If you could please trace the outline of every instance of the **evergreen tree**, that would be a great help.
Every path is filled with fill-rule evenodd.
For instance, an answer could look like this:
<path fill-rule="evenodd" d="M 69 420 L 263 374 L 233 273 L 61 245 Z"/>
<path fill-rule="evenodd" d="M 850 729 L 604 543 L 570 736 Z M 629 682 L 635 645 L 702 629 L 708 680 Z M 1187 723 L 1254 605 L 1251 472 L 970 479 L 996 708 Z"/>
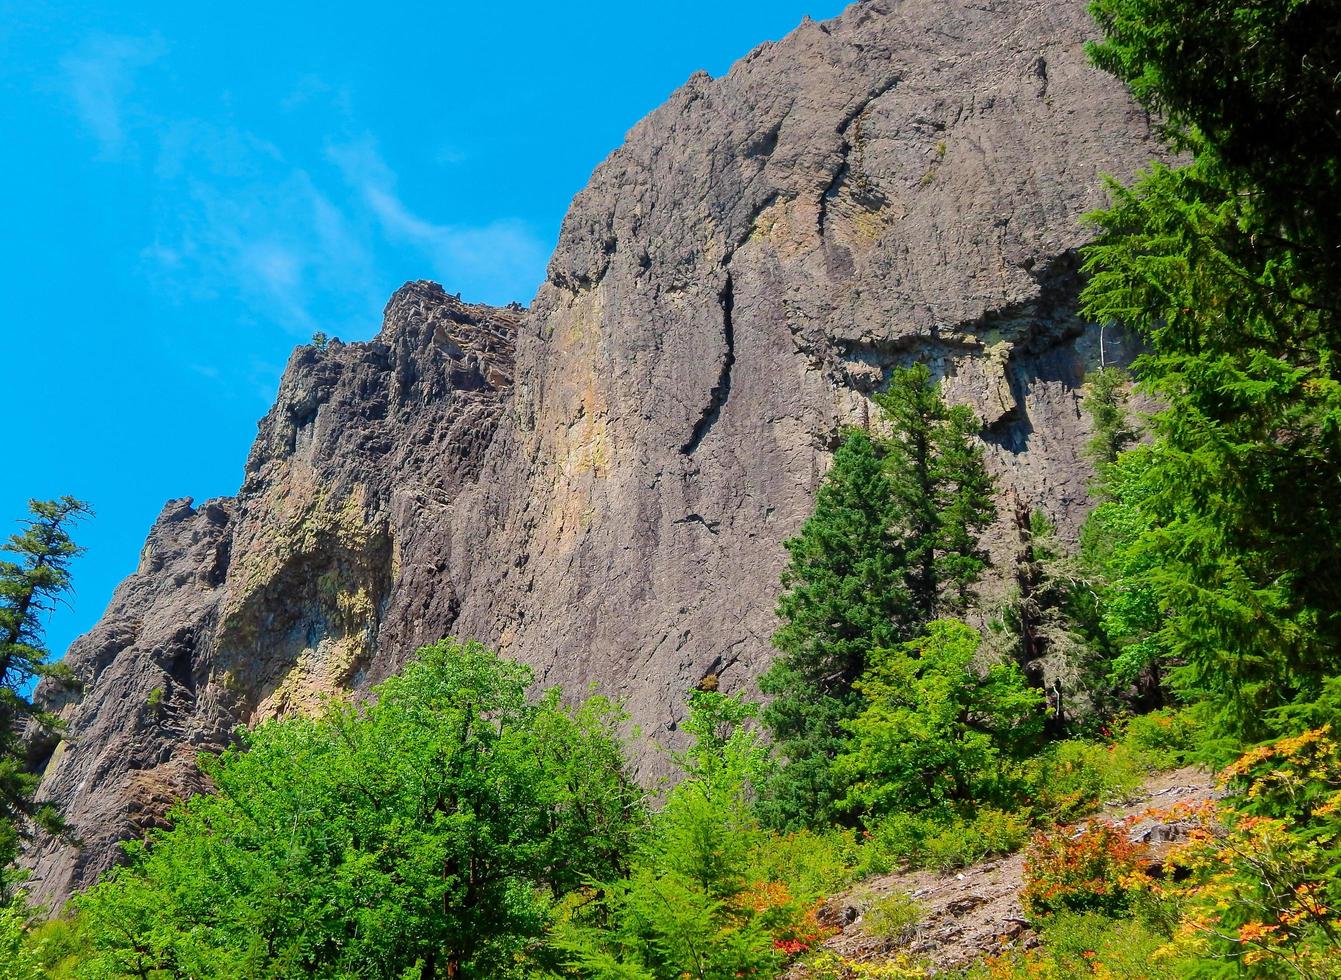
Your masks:
<path fill-rule="evenodd" d="M 1085 449 L 1099 471 L 1101 481 L 1105 469 L 1117 459 L 1118 455 L 1135 441 L 1137 434 L 1130 421 L 1126 408 L 1126 392 L 1131 380 L 1127 371 L 1114 367 L 1103 367 L 1086 375 L 1082 407 L 1090 416 L 1095 432 Z"/>
<path fill-rule="evenodd" d="M 1094 583 L 1084 573 L 1082 560 L 1058 543 L 1053 525 L 1042 512 L 1030 510 L 1021 500 L 1014 499 L 1014 522 L 1019 544 L 1014 559 L 1015 589 L 988 633 L 989 645 L 999 656 L 1019 665 L 1031 686 L 1045 694 L 1050 710 L 1047 728 L 1050 735 L 1062 735 L 1079 717 L 1090 716 L 1104 705 L 1107 683 L 1105 655 L 1108 647 L 1102 628 Z"/>
<path fill-rule="evenodd" d="M 974 441 L 979 425 L 971 410 L 963 406 L 947 407 L 929 370 L 923 363 L 894 371 L 888 390 L 876 398 L 891 434 L 885 445 L 885 455 L 896 511 L 896 525 L 904 554 L 905 576 L 910 601 L 903 639 L 942 611 L 960 611 L 967 606 L 973 586 L 987 566 L 987 558 L 979 545 L 979 534 L 995 518 L 991 481 L 983 465 L 981 447 Z"/>
<path fill-rule="evenodd" d="M 815 511 L 798 536 L 786 545 L 791 556 L 778 609 L 783 624 L 773 639 L 781 654 L 760 682 L 764 693 L 774 696 L 763 717 L 785 762 L 772 782 L 764 808 L 769 820 L 781 826 L 812 825 L 836 819 L 846 791 L 831 764 L 848 739 L 843 726 L 861 709 L 853 684 L 866 668 L 871 650 L 891 648 L 913 637 L 941 612 L 963 610 L 987 562 L 978 536 L 995 515 L 991 482 L 974 439 L 978 425 L 970 409 L 946 405 L 928 368 L 921 364 L 894 371 L 888 390 L 876 400 L 883 413 L 878 427 L 891 435 L 878 441 L 862 430 L 849 434 L 817 496 Z"/>
<path fill-rule="evenodd" d="M 1341 360 L 1341 156 L 1341 21 L 1333 4 L 1311 0 L 1271 0 L 1251 5 L 1220 0 L 1100 0 L 1092 6 L 1108 38 L 1090 50 L 1097 63 L 1130 83 L 1138 98 L 1165 117 L 1170 141 L 1195 155 L 1185 167 L 1154 166 L 1129 189 L 1111 183 L 1113 206 L 1094 216 L 1101 235 L 1086 256 L 1085 310 L 1095 321 L 1119 321 L 1139 331 L 1149 351 L 1134 366 L 1141 381 L 1167 407 L 1153 418 L 1153 447 L 1135 450 L 1122 475 L 1121 506 L 1106 514 L 1118 532 L 1109 544 L 1112 593 L 1135 601 L 1137 640 L 1170 667 L 1169 682 L 1182 696 L 1205 705 L 1212 732 L 1232 740 L 1255 740 L 1292 725 L 1291 717 L 1321 696 L 1341 645 Z"/>
<path fill-rule="evenodd" d="M 853 736 L 847 749 L 835 762 L 849 789 L 846 805 L 872 816 L 893 812 L 964 810 L 1001 798 L 1005 765 L 1035 747 L 1041 720 L 1041 695 L 1028 687 L 1015 664 L 1006 662 L 978 672 L 972 663 L 981 641 L 978 631 L 957 620 L 938 620 L 928 624 L 926 634 L 893 649 L 876 651 L 872 664 L 857 686 L 865 701 L 861 713 L 845 725 Z"/>
<path fill-rule="evenodd" d="M 897 643 L 899 625 L 909 617 L 904 555 L 894 536 L 898 513 L 878 446 L 865 431 L 854 431 L 843 441 L 818 493 L 815 509 L 798 536 L 785 544 L 792 559 L 783 575 L 784 592 L 777 610 L 782 623 L 773 640 L 781 655 L 761 679 L 761 690 L 773 697 L 763 716 L 779 752 L 788 761 L 770 786 L 769 818 L 782 825 L 831 820 L 843 791 L 833 781 L 829 763 L 843 743 L 842 722 L 854 715 L 856 699 L 851 686 L 863 671 L 870 648 Z"/>
<path fill-rule="evenodd" d="M 42 616 L 70 590 L 69 562 L 81 552 L 69 537 L 70 526 L 92 513 L 87 504 L 69 497 L 50 501 L 30 500 L 30 518 L 20 522 L 24 529 L 10 537 L 0 550 L 16 556 L 17 560 L 0 560 L 0 901 L 8 899 L 18 879 L 8 871 L 22 838 L 34 825 L 53 831 L 60 827 L 59 817 L 49 805 L 38 805 L 31 799 L 38 777 L 27 769 L 23 741 L 25 725 L 29 722 L 52 728 L 56 720 L 43 712 L 32 701 L 31 686 L 37 678 L 55 671 L 43 642 Z"/>

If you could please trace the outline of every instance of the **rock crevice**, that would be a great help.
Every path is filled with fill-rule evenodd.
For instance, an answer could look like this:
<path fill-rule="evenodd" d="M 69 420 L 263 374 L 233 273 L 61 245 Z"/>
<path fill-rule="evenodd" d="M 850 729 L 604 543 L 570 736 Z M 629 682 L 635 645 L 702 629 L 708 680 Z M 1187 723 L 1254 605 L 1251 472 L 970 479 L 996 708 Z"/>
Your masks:
<path fill-rule="evenodd" d="M 37 898 L 57 902 L 116 860 L 118 840 L 157 824 L 169 800 L 201 788 L 194 755 L 226 744 L 235 725 L 314 707 L 327 693 L 367 687 L 398 669 L 418 646 L 450 634 L 477 639 L 533 666 L 540 682 L 581 692 L 592 681 L 623 701 L 648 738 L 640 763 L 649 775 L 666 768 L 653 742 L 677 742 L 685 692 L 711 675 L 722 689 L 749 691 L 767 663 L 784 542 L 806 518 L 840 428 L 870 418 L 872 397 L 898 363 L 929 361 L 951 395 L 984 417 L 988 461 L 1002 488 L 1073 535 L 1087 503 L 1079 386 L 1098 349 L 1076 311 L 1075 251 L 1087 238 L 1079 218 L 1103 202 L 1100 174 L 1131 175 L 1158 150 L 1147 120 L 1118 83 L 1087 66 L 1081 45 L 1093 32 L 1082 0 L 862 0 L 825 25 L 811 22 L 750 54 L 718 80 L 700 73 L 631 131 L 572 202 L 544 283 L 529 308 L 466 305 L 430 282 L 409 283 L 393 295 L 374 341 L 297 350 L 257 436 L 236 498 L 169 504 L 153 528 L 137 571 L 119 587 L 104 617 L 67 655 L 82 686 L 41 694 L 68 722 L 68 741 L 34 747 L 45 769 L 41 792 L 69 814 L 82 848 L 47 840 L 28 854 Z M 1013 529 L 1003 522 L 988 543 L 1004 562 L 1011 552 Z"/>

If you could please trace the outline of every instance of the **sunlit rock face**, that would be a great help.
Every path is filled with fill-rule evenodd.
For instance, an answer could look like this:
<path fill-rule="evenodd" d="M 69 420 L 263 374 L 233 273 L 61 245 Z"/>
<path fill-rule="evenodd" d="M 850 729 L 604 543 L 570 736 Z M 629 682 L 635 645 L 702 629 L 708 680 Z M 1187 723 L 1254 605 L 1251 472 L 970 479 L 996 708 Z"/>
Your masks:
<path fill-rule="evenodd" d="M 377 340 L 295 352 L 234 499 L 168 505 L 101 623 L 69 651 L 83 690 L 47 693 L 70 723 L 67 742 L 34 747 L 48 761 L 42 792 L 65 806 L 83 847 L 45 842 L 30 855 L 38 897 L 57 901 L 115 860 L 115 842 L 159 821 L 167 800 L 200 787 L 193 756 L 226 743 L 234 726 L 317 705 L 330 692 L 364 688 L 397 669 L 418 645 L 449 634 L 478 639 L 534 666 L 539 683 L 580 690 L 592 681 L 625 700 L 648 745 L 674 741 L 684 691 L 712 672 L 726 689 L 749 689 L 767 663 L 783 541 L 803 522 L 841 427 L 871 420 L 871 398 L 898 363 L 929 362 L 952 400 L 974 406 L 1006 506 L 989 542 L 1003 565 L 1014 547 L 1013 504 L 1045 510 L 1068 535 L 1082 518 L 1089 473 L 1079 450 L 1088 436 L 1076 389 L 1098 356 L 1097 337 L 1076 314 L 1081 215 L 1104 202 L 1099 175 L 1128 176 L 1158 151 L 1146 118 L 1117 82 L 1088 68 L 1080 45 L 1094 33 L 1081 0 L 866 0 L 829 23 L 806 22 L 784 40 L 757 48 L 720 80 L 698 74 L 632 131 L 572 203 L 544 284 L 528 310 L 465 305 L 430 283 L 411 283 L 393 295 Z M 1108 335 L 1107 357 L 1123 358 L 1122 338 Z M 660 756 L 645 746 L 641 762 L 654 773 Z"/>

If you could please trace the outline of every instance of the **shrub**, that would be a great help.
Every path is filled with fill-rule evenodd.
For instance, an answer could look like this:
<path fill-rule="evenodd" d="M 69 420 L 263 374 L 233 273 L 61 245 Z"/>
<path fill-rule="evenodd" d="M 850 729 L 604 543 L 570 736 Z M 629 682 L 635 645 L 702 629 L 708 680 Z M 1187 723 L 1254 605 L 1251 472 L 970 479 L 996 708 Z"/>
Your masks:
<path fill-rule="evenodd" d="M 946 818 L 938 818 L 925 814 L 901 813 L 896 812 L 879 820 L 866 833 L 858 876 L 886 873 L 902 866 L 919 866 L 925 853 L 925 843 L 928 837 L 935 836 L 945 824 Z"/>
<path fill-rule="evenodd" d="M 44 975 L 35 952 L 27 941 L 27 926 L 30 912 L 20 899 L 0 905 L 0 980 L 43 980 Z"/>
<path fill-rule="evenodd" d="M 806 901 L 820 898 L 842 889 L 858 878 L 863 848 L 857 843 L 855 830 L 835 830 L 823 833 L 802 830 L 793 833 L 771 834 L 763 840 L 752 857 L 751 866 L 766 880 L 785 881 L 797 897 Z"/>
<path fill-rule="evenodd" d="M 924 841 L 920 864 L 942 871 L 968 866 L 992 855 L 1009 853 L 1018 849 L 1028 838 L 1029 824 L 1025 815 L 985 807 L 969 822 L 957 821 Z"/>
<path fill-rule="evenodd" d="M 1120 743 L 1136 754 L 1145 754 L 1148 763 L 1155 768 L 1168 768 L 1186 764 L 1194 758 L 1197 748 L 1196 740 L 1198 729 L 1190 710 L 1163 709 L 1132 717 L 1126 722 Z"/>
<path fill-rule="evenodd" d="M 1151 882 L 1152 892 L 1178 905 L 1182 918 L 1172 946 L 1185 955 L 1225 963 L 1254 976 L 1335 976 L 1341 953 L 1336 911 L 1341 905 L 1341 753 L 1341 746 L 1326 725 L 1249 751 L 1222 774 L 1236 792 L 1216 814 L 1208 807 L 1199 829 L 1167 859 L 1180 873 L 1174 883 Z"/>
<path fill-rule="evenodd" d="M 927 867 L 943 871 L 966 866 L 990 856 L 1014 852 L 1028 840 L 1029 822 L 1027 813 L 984 807 L 968 820 L 952 815 L 895 813 L 886 817 L 872 827 L 863 846 L 857 873 L 859 877 L 887 872 L 900 867 Z"/>
<path fill-rule="evenodd" d="M 1042 924 L 1040 945 L 1034 949 L 1010 952 L 987 960 L 967 973 L 968 980 L 1033 980 L 1038 977 L 1054 980 L 1078 980 L 1099 977 L 1130 978 L 1134 980 L 1171 980 L 1188 975 L 1182 965 L 1159 955 L 1166 938 L 1143 923 L 1132 919 L 1114 919 L 1098 913 L 1060 912 Z"/>
<path fill-rule="evenodd" d="M 1078 833 L 1071 834 L 1065 829 L 1036 835 L 1025 858 L 1025 884 L 1021 897 L 1026 911 L 1035 916 L 1047 916 L 1061 911 L 1098 912 L 1111 916 L 1126 912 L 1130 905 L 1130 890 L 1143 865 L 1144 848 L 1128 838 L 1129 822 L 1096 821 Z"/>
<path fill-rule="evenodd" d="M 806 976 L 816 980 L 911 980 L 928 976 L 930 966 L 924 961 L 903 952 L 882 962 L 861 962 L 826 951 L 805 961 Z"/>
<path fill-rule="evenodd" d="M 1106 802 L 1131 800 L 1149 771 L 1147 760 L 1121 743 L 1102 744 L 1075 740 L 1058 742 L 1027 765 L 1026 783 L 1031 787 L 1036 811 L 1040 816 L 1061 822 L 1071 821 L 1092 812 Z"/>
<path fill-rule="evenodd" d="M 871 901 L 863 916 L 862 921 L 864 930 L 869 934 L 901 947 L 911 941 L 924 915 L 924 910 L 921 904 L 903 892 L 895 892 Z"/>

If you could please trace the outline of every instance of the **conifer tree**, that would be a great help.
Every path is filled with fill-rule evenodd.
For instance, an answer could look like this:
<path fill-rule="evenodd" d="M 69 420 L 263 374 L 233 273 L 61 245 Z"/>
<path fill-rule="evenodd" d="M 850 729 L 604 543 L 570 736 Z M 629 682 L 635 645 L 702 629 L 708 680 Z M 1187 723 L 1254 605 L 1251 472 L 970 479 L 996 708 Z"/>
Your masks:
<path fill-rule="evenodd" d="M 1102 477 L 1104 469 L 1115 461 L 1118 455 L 1135 441 L 1137 435 L 1126 410 L 1126 391 L 1131 379 L 1127 371 L 1117 367 L 1102 367 L 1086 375 L 1082 407 L 1090 416 L 1094 429 L 1094 434 L 1086 447 L 1087 453 Z"/>
<path fill-rule="evenodd" d="M 54 831 L 60 823 L 52 807 L 37 805 L 31 797 L 38 777 L 27 770 L 22 742 L 25 724 L 30 720 L 47 727 L 55 722 L 34 704 L 29 689 L 36 678 L 52 671 L 44 644 L 41 614 L 49 611 L 70 589 L 69 562 L 81 552 L 68 535 L 71 525 L 92 513 L 88 505 L 69 496 L 49 501 L 30 500 L 30 518 L 20 522 L 24 529 L 0 546 L 1 551 L 17 556 L 17 560 L 0 560 L 0 902 L 8 898 L 14 882 L 6 870 L 16 855 L 20 840 L 32 823 Z"/>
<path fill-rule="evenodd" d="M 980 533 L 995 517 L 991 481 L 983 465 L 981 448 L 974 440 L 979 424 L 968 407 L 946 405 L 929 370 L 923 363 L 895 371 L 888 390 L 876 398 L 891 433 L 886 445 L 886 463 L 897 511 L 896 522 L 905 556 L 906 580 L 911 604 L 902 639 L 906 639 L 942 611 L 963 611 L 971 596 L 971 589 L 987 566 L 987 556 L 978 543 Z"/>
<path fill-rule="evenodd" d="M 1091 6 L 1107 38 L 1089 50 L 1098 65 L 1130 83 L 1137 98 L 1165 119 L 1165 132 L 1175 147 L 1193 153 L 1192 163 L 1176 167 L 1155 164 L 1129 188 L 1110 183 L 1113 204 L 1093 217 L 1101 233 L 1086 255 L 1085 313 L 1097 322 L 1120 322 L 1141 334 L 1147 350 L 1134 367 L 1138 378 L 1167 407 L 1152 419 L 1153 444 L 1119 458 L 1109 492 L 1120 482 L 1121 507 L 1110 508 L 1112 595 L 1130 600 L 1137 639 L 1172 669 L 1168 681 L 1183 697 L 1203 705 L 1211 733 L 1231 741 L 1256 740 L 1293 726 L 1292 719 L 1321 696 L 1341 648 L 1341 300 L 1341 116 L 1341 22 L 1333 4 L 1311 0 L 1269 0 L 1251 5 L 1223 0 L 1100 0 Z"/>
<path fill-rule="evenodd" d="M 946 406 L 929 369 L 920 364 L 893 372 L 888 390 L 876 400 L 883 413 L 878 427 L 891 434 L 879 440 L 862 431 L 851 432 L 840 449 L 817 497 L 815 512 L 787 547 L 791 557 L 778 610 L 783 623 L 773 640 L 782 654 L 760 681 L 765 693 L 774 696 L 763 717 L 785 762 L 772 782 L 763 810 L 771 821 L 784 827 L 835 820 L 846 791 L 831 763 L 847 742 L 844 726 L 861 708 L 860 698 L 853 688 L 874 650 L 891 648 L 912 638 L 941 613 L 963 610 L 987 562 L 978 537 L 995 515 L 991 483 L 974 437 L 978 425 L 970 409 Z"/>
<path fill-rule="evenodd" d="M 832 819 L 841 792 L 830 771 L 830 761 L 842 745 L 842 721 L 853 716 L 856 703 L 851 684 L 862 674 L 870 648 L 895 644 L 910 607 L 905 583 L 906 559 L 894 536 L 898 512 L 879 448 L 867 432 L 852 431 L 839 448 L 817 496 L 815 511 L 798 536 L 785 544 L 792 559 L 783 575 L 784 593 L 777 608 L 782 624 L 773 639 L 781 654 L 761 680 L 761 689 L 774 698 L 763 715 L 779 752 L 789 762 L 773 782 L 767 807 L 771 819 L 782 825 Z"/>

